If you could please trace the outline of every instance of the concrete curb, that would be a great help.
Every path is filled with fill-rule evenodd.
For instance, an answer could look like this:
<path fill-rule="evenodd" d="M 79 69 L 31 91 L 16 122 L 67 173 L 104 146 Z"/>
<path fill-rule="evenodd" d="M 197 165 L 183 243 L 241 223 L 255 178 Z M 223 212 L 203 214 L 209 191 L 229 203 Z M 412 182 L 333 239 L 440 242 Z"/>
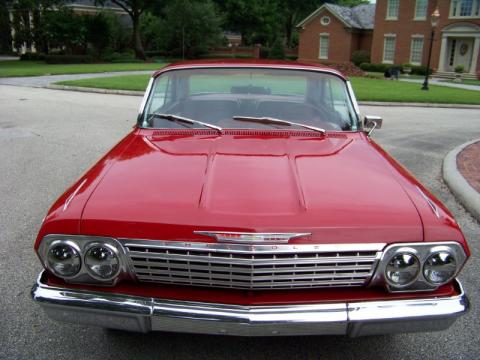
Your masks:
<path fill-rule="evenodd" d="M 460 173 L 457 167 L 457 156 L 463 149 L 470 145 L 480 141 L 480 139 L 477 139 L 463 144 L 457 147 L 448 153 L 444 159 L 443 164 L 443 178 L 445 182 L 449 187 L 452 192 L 466 209 L 480 222 L 480 195 L 467 181 Z"/>
<path fill-rule="evenodd" d="M 454 104 L 432 103 L 419 103 L 385 102 L 362 101 L 358 101 L 359 105 L 372 106 L 384 106 L 407 107 L 412 107 L 435 108 L 446 108 L 467 109 L 480 109 L 480 105 L 466 104 Z"/>
<path fill-rule="evenodd" d="M 45 88 L 58 90 L 75 91 L 93 93 L 120 95 L 141 96 L 145 95 L 143 91 L 116 90 L 109 89 L 93 88 L 73 86 L 57 85 L 53 84 L 49 84 Z"/>

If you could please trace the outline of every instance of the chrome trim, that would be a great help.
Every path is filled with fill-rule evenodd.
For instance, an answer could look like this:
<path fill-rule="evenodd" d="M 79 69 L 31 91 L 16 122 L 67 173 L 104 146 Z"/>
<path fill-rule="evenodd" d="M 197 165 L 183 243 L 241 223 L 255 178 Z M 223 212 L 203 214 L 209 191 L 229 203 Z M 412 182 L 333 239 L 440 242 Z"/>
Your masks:
<path fill-rule="evenodd" d="M 426 280 L 423 274 L 423 267 L 426 260 L 430 255 L 440 251 L 445 251 L 451 253 L 454 257 L 457 263 L 457 271 L 453 277 L 457 276 L 463 265 L 467 259 L 464 249 L 459 243 L 451 241 L 452 242 L 416 243 L 405 243 L 393 244 L 389 246 L 384 250 L 378 266 L 370 282 L 370 286 L 381 286 L 386 284 L 387 289 L 392 292 L 432 291 L 443 284 L 433 284 Z M 416 256 L 420 262 L 420 269 L 416 282 L 402 286 L 392 286 L 387 280 L 385 276 L 385 269 L 389 259 L 399 253 L 410 253 Z"/>
<path fill-rule="evenodd" d="M 66 211 L 74 197 L 76 196 L 82 187 L 83 187 L 87 180 L 87 178 L 85 178 L 72 193 L 66 200 L 63 207 L 63 211 Z"/>
<path fill-rule="evenodd" d="M 224 242 L 243 243 L 252 244 L 287 243 L 292 239 L 296 238 L 301 237 L 311 236 L 311 233 L 266 233 L 244 232 L 213 231 L 193 231 L 194 234 L 197 234 L 212 237 L 220 242 Z M 235 238 L 229 238 L 228 235 L 250 236 L 256 237 L 273 238 L 272 240 L 239 240 Z M 227 235 L 223 237 L 219 235 Z"/>
<path fill-rule="evenodd" d="M 137 122 L 140 122 L 144 112 L 146 104 L 150 95 L 150 93 L 152 89 L 155 78 L 155 77 L 152 76 L 149 80 L 149 82 L 145 91 L 139 110 L 137 118 Z"/>
<path fill-rule="evenodd" d="M 346 81 L 348 93 L 353 104 L 353 106 L 357 116 L 357 122 L 360 123 L 361 123 L 360 118 L 361 120 L 361 115 L 358 103 L 350 81 L 348 80 Z"/>
<path fill-rule="evenodd" d="M 57 276 L 62 278 L 69 283 L 86 283 L 94 285 L 112 286 L 122 279 L 134 279 L 134 276 L 129 272 L 130 267 L 129 260 L 121 244 L 115 238 L 92 236 L 51 234 L 44 237 L 39 245 L 38 254 L 43 266 L 52 273 L 54 273 L 48 264 L 47 258 L 48 250 L 53 243 L 62 242 L 69 244 L 74 244 L 80 255 L 82 264 L 80 270 L 75 276 L 65 277 Z M 118 275 L 109 279 L 103 279 L 94 276 L 88 271 L 84 261 L 84 257 L 89 247 L 96 244 L 101 244 L 109 246 L 115 253 L 118 256 L 120 265 Z"/>
<path fill-rule="evenodd" d="M 270 245 L 191 242 L 119 239 L 130 261 L 130 272 L 135 274 L 138 281 L 241 289 L 275 289 L 310 288 L 340 286 L 362 286 L 368 283 L 376 268 L 381 255 L 381 250 L 386 244 L 353 244 L 331 245 L 289 244 L 274 244 Z"/>
<path fill-rule="evenodd" d="M 376 301 L 257 306 L 245 306 L 215 303 L 205 303 L 132 296 L 50 286 L 45 283 L 45 273 L 42 271 L 31 291 L 32 297 L 46 312 L 54 320 L 140 332 L 159 331 L 246 336 L 326 335 L 345 335 L 354 336 L 421 331 L 436 331 L 446 329 L 460 316 L 468 310 L 469 302 L 459 282 L 454 281 L 459 294 L 451 297 L 430 297 L 407 300 L 392 300 Z"/>
<path fill-rule="evenodd" d="M 434 202 L 419 188 L 421 187 L 416 186 L 417 189 L 421 195 L 427 203 L 437 218 L 440 218 L 440 214 L 438 208 Z"/>

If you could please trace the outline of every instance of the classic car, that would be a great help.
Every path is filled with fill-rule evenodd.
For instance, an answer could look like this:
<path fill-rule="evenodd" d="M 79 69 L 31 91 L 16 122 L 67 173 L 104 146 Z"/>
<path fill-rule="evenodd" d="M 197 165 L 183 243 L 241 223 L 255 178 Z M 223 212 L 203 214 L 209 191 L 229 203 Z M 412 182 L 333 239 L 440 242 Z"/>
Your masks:
<path fill-rule="evenodd" d="M 44 268 L 32 289 L 32 298 L 55 320 L 132 331 L 160 331 L 247 336 L 318 335 L 341 334 L 351 336 L 444 330 L 468 310 L 468 300 L 457 277 L 470 254 L 467 243 L 451 213 L 404 168 L 371 139 L 371 132 L 382 124 L 381 117 L 361 115 L 350 82 L 340 72 L 320 65 L 253 60 L 249 61 L 183 62 L 170 65 L 155 73 L 149 82 L 134 129 L 57 200 L 43 220 L 34 248 Z"/>

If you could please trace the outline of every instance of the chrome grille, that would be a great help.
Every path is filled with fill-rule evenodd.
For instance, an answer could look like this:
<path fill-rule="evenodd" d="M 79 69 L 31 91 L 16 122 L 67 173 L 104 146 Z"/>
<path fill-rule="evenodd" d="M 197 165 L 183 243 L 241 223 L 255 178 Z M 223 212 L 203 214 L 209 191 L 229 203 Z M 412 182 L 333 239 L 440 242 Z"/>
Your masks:
<path fill-rule="evenodd" d="M 361 286 L 366 284 L 372 275 L 384 244 L 310 245 L 249 245 L 233 244 L 138 240 L 121 240 L 130 262 L 130 266 L 139 281 L 148 282 L 244 289 L 274 289 L 297 288 L 339 287 Z"/>

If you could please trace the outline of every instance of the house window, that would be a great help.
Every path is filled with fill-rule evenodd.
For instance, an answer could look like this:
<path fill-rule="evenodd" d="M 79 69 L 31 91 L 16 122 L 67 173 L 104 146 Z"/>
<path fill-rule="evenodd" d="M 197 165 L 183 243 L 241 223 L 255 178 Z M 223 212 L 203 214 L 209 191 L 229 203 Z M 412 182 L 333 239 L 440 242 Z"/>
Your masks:
<path fill-rule="evenodd" d="M 325 26 L 329 25 L 331 21 L 329 16 L 323 16 L 321 19 L 321 24 Z"/>
<path fill-rule="evenodd" d="M 410 62 L 415 65 L 420 65 L 422 61 L 423 53 L 423 49 L 424 41 L 423 37 L 417 36 L 413 37 L 412 36 L 411 47 Z"/>
<path fill-rule="evenodd" d="M 399 0 L 388 0 L 387 15 L 387 19 L 395 20 L 398 19 L 399 7 Z"/>
<path fill-rule="evenodd" d="M 383 63 L 389 63 L 393 64 L 395 56 L 395 53 L 396 39 L 395 35 L 386 35 L 384 39 Z"/>
<path fill-rule="evenodd" d="M 329 34 L 320 34 L 319 51 L 319 58 L 322 59 L 328 59 L 329 45 Z"/>
<path fill-rule="evenodd" d="M 480 0 L 452 0 L 451 2 L 450 17 L 480 17 Z"/>
<path fill-rule="evenodd" d="M 416 1 L 415 14 L 415 19 L 426 19 L 428 4 L 428 0 L 418 0 Z"/>

